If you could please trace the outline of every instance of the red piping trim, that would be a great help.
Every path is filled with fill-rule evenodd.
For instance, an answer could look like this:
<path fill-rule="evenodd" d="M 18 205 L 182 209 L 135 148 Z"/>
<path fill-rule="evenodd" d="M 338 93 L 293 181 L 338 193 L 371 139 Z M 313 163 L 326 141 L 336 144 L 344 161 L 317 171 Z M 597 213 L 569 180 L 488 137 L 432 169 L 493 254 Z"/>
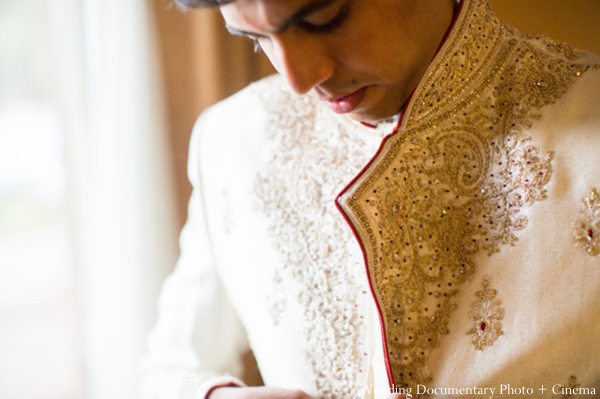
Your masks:
<path fill-rule="evenodd" d="M 359 123 L 368 128 L 372 128 L 373 129 L 377 127 L 376 125 L 369 123 L 365 122 L 361 122 Z"/>
<path fill-rule="evenodd" d="M 446 43 L 447 39 L 454 28 L 455 25 L 462 10 L 463 6 L 465 0 L 460 0 L 458 6 L 455 10 L 453 18 L 440 44 L 437 51 L 436 50 L 436 55 L 444 44 Z"/>
<path fill-rule="evenodd" d="M 230 387 L 235 388 L 239 388 L 243 387 L 237 384 L 238 383 L 231 382 L 230 383 L 226 383 L 220 384 L 213 386 L 208 390 L 203 399 L 211 399 L 209 398 L 215 389 L 216 390 L 218 388 Z"/>
<path fill-rule="evenodd" d="M 391 387 L 395 386 L 388 350 L 388 346 L 385 332 L 386 328 L 379 303 L 375 294 L 370 276 L 365 247 L 349 217 L 339 203 L 340 197 L 366 172 L 379 156 L 383 150 L 385 144 L 390 137 L 397 133 L 401 125 L 405 115 L 404 110 L 408 109 L 407 105 L 411 102 L 418 85 L 417 85 L 403 106 L 403 110 L 397 123 L 392 132 L 384 137 L 378 149 L 375 154 L 361 170 L 340 192 L 336 197 L 335 202 L 335 206 L 342 215 L 353 234 L 361 249 L 363 260 L 371 294 L 375 302 L 378 315 L 380 321 L 385 364 L 389 382 Z M 436 57 L 446 42 L 457 21 L 463 6 L 465 0 L 461 0 L 458 6 L 455 10 L 453 18 L 445 34 L 436 51 Z M 370 124 L 363 123 L 364 126 L 370 127 Z"/>
<path fill-rule="evenodd" d="M 360 247 L 363 257 L 363 261 L 371 295 L 374 299 L 381 327 L 382 341 L 384 352 L 384 356 L 388 378 L 392 385 L 394 384 L 393 376 L 391 370 L 388 352 L 385 330 L 386 329 L 379 302 L 375 294 L 369 271 L 365 247 L 363 242 L 360 238 L 358 233 L 353 224 L 344 210 L 339 203 L 340 197 L 360 178 L 379 156 L 385 144 L 389 138 L 396 133 L 405 114 L 401 114 L 397 124 L 392 132 L 384 137 L 376 153 L 354 178 L 343 188 L 336 198 L 335 205 L 347 223 Z"/>

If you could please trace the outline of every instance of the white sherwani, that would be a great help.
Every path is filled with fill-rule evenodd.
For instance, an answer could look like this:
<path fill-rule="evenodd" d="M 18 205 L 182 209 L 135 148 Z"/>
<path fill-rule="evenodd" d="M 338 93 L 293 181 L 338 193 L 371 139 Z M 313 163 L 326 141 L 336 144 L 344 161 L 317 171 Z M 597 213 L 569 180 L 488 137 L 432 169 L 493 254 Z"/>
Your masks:
<path fill-rule="evenodd" d="M 240 356 L 251 346 L 266 385 L 301 389 L 320 398 L 385 398 L 391 391 L 439 397 L 500 397 L 519 394 L 536 397 L 600 393 L 600 137 L 600 59 L 543 37 L 525 36 L 499 23 L 483 0 L 464 0 L 451 32 L 402 114 L 397 129 L 384 124 L 373 130 L 330 112 L 313 98 L 291 94 L 278 76 L 255 84 L 206 111 L 196 125 L 190 149 L 189 175 L 194 187 L 187 224 L 181 236 L 181 259 L 165 284 L 160 301 L 160 318 L 149 342 L 144 388 L 149 398 L 203 398 L 213 385 L 239 384 Z"/>

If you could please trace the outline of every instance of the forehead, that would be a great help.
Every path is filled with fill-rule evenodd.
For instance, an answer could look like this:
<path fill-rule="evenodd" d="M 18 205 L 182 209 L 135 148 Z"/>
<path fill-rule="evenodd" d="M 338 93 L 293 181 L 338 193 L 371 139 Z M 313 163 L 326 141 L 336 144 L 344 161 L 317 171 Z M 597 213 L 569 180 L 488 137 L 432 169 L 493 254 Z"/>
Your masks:
<path fill-rule="evenodd" d="M 304 14 L 308 14 L 312 11 L 316 10 L 333 3 L 339 2 L 345 0 L 236 0 L 219 7 L 225 20 L 228 25 L 236 28 L 251 27 L 259 27 L 263 30 L 277 30 L 290 19 Z"/>

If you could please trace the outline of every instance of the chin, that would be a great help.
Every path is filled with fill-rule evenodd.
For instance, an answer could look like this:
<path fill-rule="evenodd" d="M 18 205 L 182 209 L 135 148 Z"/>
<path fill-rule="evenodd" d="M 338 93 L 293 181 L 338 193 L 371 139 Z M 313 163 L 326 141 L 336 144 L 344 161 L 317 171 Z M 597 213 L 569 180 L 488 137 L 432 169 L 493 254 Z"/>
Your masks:
<path fill-rule="evenodd" d="M 364 112 L 359 112 L 357 113 L 352 113 L 346 114 L 349 118 L 355 121 L 372 125 L 376 125 L 382 122 L 387 121 L 397 116 L 399 112 L 380 113 Z"/>
<path fill-rule="evenodd" d="M 403 107 L 402 106 L 394 107 L 383 107 L 373 104 L 371 107 L 365 106 L 361 109 L 359 108 L 352 112 L 345 114 L 351 119 L 360 122 L 375 125 L 381 122 L 387 121 L 398 116 L 401 112 Z"/>

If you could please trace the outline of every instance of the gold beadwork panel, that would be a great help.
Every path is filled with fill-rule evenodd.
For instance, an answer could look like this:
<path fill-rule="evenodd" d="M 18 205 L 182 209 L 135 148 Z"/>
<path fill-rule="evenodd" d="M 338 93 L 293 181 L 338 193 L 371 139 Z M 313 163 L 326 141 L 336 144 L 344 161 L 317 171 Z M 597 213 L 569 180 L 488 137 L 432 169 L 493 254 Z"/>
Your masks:
<path fill-rule="evenodd" d="M 482 252 L 491 255 L 518 241 L 517 232 L 527 226 L 528 220 L 524 210 L 546 197 L 546 185 L 551 177 L 552 152 L 542 151 L 525 133 L 540 116 L 542 107 L 555 103 L 579 76 L 591 67 L 579 61 L 578 55 L 569 47 L 538 36 L 524 37 L 514 30 L 499 23 L 483 0 L 464 0 L 462 14 L 449 38 L 416 91 L 399 132 L 388 138 L 378 156 L 347 190 L 340 194 L 338 203 L 353 225 L 364 248 L 371 282 L 382 315 L 387 359 L 395 386 L 414 387 L 432 380 L 426 365 L 431 352 L 449 332 L 448 325 L 460 286 L 474 275 L 477 268 L 472 256 Z"/>

